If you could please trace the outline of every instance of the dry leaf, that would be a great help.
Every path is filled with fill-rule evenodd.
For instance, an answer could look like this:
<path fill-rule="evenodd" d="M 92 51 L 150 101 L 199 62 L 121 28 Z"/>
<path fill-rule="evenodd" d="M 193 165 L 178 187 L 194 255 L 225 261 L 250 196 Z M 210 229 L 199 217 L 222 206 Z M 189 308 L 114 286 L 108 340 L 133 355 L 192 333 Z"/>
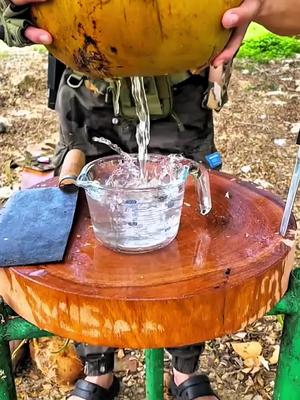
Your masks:
<path fill-rule="evenodd" d="M 7 199 L 12 195 L 13 191 L 10 186 L 5 186 L 1 188 L 0 189 L 0 199 Z"/>
<path fill-rule="evenodd" d="M 138 360 L 134 357 L 130 357 L 128 363 L 128 368 L 131 373 L 133 373 L 137 372 L 138 364 Z"/>
<path fill-rule="evenodd" d="M 279 345 L 275 345 L 274 347 L 274 351 L 272 355 L 269 360 L 269 364 L 272 365 L 274 365 L 278 363 L 279 355 L 280 351 L 280 347 Z"/>
<path fill-rule="evenodd" d="M 238 332 L 232 336 L 234 337 L 232 338 L 237 339 L 243 339 L 247 336 L 247 332 Z"/>
<path fill-rule="evenodd" d="M 257 358 L 255 357 L 261 356 L 260 355 L 262 351 L 262 347 L 260 343 L 258 342 L 247 342 L 243 343 L 231 343 L 232 346 L 235 352 L 244 360 L 251 358 Z"/>
<path fill-rule="evenodd" d="M 248 368 L 252 369 L 253 368 L 257 365 L 257 358 L 249 358 L 245 360 L 244 361 L 244 365 Z"/>
<path fill-rule="evenodd" d="M 254 375 L 258 372 L 260 371 L 260 366 L 256 366 L 258 367 L 254 367 L 251 372 L 252 375 Z"/>
<path fill-rule="evenodd" d="M 119 349 L 117 355 L 117 356 L 119 359 L 123 359 L 125 357 L 125 353 L 123 349 Z"/>
<path fill-rule="evenodd" d="M 247 166 L 242 166 L 241 169 L 242 172 L 246 174 L 249 174 L 247 173 L 251 172 L 251 166 L 249 165 L 245 165 Z"/>
<path fill-rule="evenodd" d="M 291 124 L 291 127 L 290 132 L 293 134 L 297 134 L 299 132 L 300 128 L 300 123 L 298 122 L 296 123 Z"/>
<path fill-rule="evenodd" d="M 242 372 L 245 374 L 247 374 L 253 369 L 251 368 L 245 368 L 243 370 L 242 368 Z"/>
<path fill-rule="evenodd" d="M 265 367 L 265 369 L 269 371 L 270 370 L 268 361 L 262 356 L 259 356 L 258 358 L 260 363 Z"/>

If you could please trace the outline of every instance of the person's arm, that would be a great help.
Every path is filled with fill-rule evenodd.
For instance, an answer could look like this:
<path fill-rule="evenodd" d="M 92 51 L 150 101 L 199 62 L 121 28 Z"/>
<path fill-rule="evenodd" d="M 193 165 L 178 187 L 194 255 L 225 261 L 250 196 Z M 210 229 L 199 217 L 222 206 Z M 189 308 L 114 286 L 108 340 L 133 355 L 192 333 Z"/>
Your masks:
<path fill-rule="evenodd" d="M 29 13 L 29 4 L 33 2 L 32 0 L 0 0 L 0 40 L 2 40 L 10 46 L 24 46 L 32 43 L 48 45 L 52 42 L 52 37 L 47 31 L 33 27 L 28 19 Z M 46 0 L 34 0 L 34 2 L 42 2 Z"/>
<path fill-rule="evenodd" d="M 260 11 L 255 20 L 257 22 L 266 27 L 266 28 L 274 33 L 281 35 L 288 35 L 286 36 L 296 35 L 300 34 L 300 0 L 264 0 L 263 5 Z"/>
<path fill-rule="evenodd" d="M 240 7 L 235 8 L 228 11 L 224 14 L 222 21 L 223 26 L 227 29 L 235 29 L 230 41 L 224 50 L 214 60 L 213 65 L 217 66 L 221 64 L 229 61 L 233 58 L 240 46 L 249 25 L 253 21 L 258 22 L 274 33 L 282 35 L 295 35 L 300 33 L 300 0 L 245 0 Z"/>

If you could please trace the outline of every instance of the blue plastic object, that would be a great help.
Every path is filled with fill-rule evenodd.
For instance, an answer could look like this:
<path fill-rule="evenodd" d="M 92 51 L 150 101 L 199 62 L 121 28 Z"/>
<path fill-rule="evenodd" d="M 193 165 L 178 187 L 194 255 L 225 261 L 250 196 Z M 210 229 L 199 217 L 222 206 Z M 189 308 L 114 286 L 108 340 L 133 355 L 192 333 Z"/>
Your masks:
<path fill-rule="evenodd" d="M 210 154 L 206 156 L 205 157 L 206 162 L 211 169 L 215 169 L 221 166 L 222 164 L 222 158 L 220 153 L 219 152 L 215 152 L 215 153 Z"/>

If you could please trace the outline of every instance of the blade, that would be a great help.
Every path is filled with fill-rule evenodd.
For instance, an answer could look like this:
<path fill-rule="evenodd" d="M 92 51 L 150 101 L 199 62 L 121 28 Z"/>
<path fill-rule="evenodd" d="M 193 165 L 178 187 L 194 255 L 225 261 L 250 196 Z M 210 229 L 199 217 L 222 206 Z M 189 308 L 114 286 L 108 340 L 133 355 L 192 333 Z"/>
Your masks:
<path fill-rule="evenodd" d="M 297 157 L 293 174 L 291 182 L 284 212 L 280 228 L 280 234 L 285 237 L 287 230 L 288 226 L 292 212 L 297 192 L 299 186 L 300 176 L 300 147 L 298 150 Z"/>
<path fill-rule="evenodd" d="M 64 254 L 73 222 L 78 193 L 66 193 L 57 188 L 42 188 L 40 189 L 29 189 L 18 192 L 10 198 L 0 215 L 0 266 L 28 265 L 35 264 L 41 264 L 49 262 L 57 262 L 63 259 Z"/>

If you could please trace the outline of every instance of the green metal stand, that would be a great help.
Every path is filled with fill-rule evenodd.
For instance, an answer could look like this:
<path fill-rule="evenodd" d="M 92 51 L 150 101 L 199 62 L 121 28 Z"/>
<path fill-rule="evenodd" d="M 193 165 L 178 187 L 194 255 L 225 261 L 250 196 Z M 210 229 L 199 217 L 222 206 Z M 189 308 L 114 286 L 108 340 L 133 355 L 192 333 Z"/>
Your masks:
<path fill-rule="evenodd" d="M 12 365 L 10 353 L 9 343 L 6 339 L 4 332 L 3 333 L 2 328 L 6 322 L 6 320 L 9 316 L 11 310 L 5 309 L 1 296 L 0 298 L 0 400 L 11 400 L 17 398 L 12 370 Z"/>
<path fill-rule="evenodd" d="M 285 319 L 281 344 L 281 348 L 273 399 L 276 400 L 300 400 L 300 268 L 293 271 L 290 281 L 288 292 L 276 306 L 268 315 L 285 314 Z M 50 332 L 43 331 L 19 317 L 12 314 L 12 310 L 4 304 L 0 296 L 0 400 L 16 400 L 17 398 L 14 382 L 9 347 L 9 341 L 36 338 L 48 336 L 52 336 Z M 163 368 L 164 354 L 162 349 L 155 350 L 146 350 L 146 388 L 147 400 L 163 400 Z"/>
<path fill-rule="evenodd" d="M 10 354 L 9 342 L 0 342 L 0 400 L 15 400 L 17 397 L 14 382 L 12 371 L 12 365 L 11 361 Z"/>
<path fill-rule="evenodd" d="M 163 400 L 163 382 L 164 360 L 164 353 L 163 349 L 159 349 L 155 350 L 145 350 L 146 362 L 146 400 Z"/>
<path fill-rule="evenodd" d="M 282 335 L 280 355 L 279 360 L 273 398 L 275 400 L 300 400 L 300 269 L 295 269 L 292 273 L 288 292 L 269 314 L 285 314 L 284 326 Z"/>
<path fill-rule="evenodd" d="M 12 369 L 12 365 L 9 345 L 9 341 L 36 338 L 48 336 L 52 336 L 52 334 L 39 329 L 18 316 L 13 316 L 9 307 L 5 306 L 1 297 L 0 298 L 0 400 L 16 400 L 17 398 Z"/>

